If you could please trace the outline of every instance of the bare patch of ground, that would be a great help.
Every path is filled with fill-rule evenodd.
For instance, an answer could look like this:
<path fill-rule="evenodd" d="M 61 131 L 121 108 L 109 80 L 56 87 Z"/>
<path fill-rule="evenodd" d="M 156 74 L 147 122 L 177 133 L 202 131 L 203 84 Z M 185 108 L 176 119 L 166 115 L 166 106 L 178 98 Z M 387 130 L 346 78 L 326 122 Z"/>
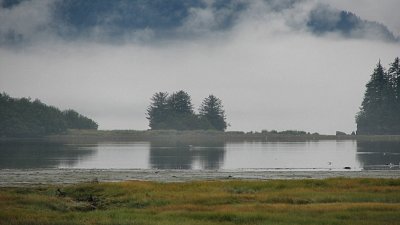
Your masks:
<path fill-rule="evenodd" d="M 25 186 L 30 186 L 50 184 L 71 184 L 85 182 L 114 182 L 130 180 L 138 180 L 164 182 L 179 182 L 205 180 L 245 179 L 263 180 L 278 179 L 321 179 L 337 177 L 356 178 L 400 178 L 400 170 L 374 170 L 352 171 L 247 171 L 235 170 L 231 171 L 223 170 L 158 170 L 150 169 L 146 170 L 140 169 L 128 169 L 124 170 L 110 169 L 105 170 L 99 169 L 31 169 L 27 170 L 15 169 L 2 169 L 0 172 L 0 187 Z"/>

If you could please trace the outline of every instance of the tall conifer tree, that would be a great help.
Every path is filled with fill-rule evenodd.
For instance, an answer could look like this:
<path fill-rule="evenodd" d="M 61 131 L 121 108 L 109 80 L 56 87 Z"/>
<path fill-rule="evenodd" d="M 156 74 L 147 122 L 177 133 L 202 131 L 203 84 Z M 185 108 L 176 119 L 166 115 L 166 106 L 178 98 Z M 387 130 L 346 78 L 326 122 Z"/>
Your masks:
<path fill-rule="evenodd" d="M 225 131 L 227 124 L 225 120 L 225 113 L 223 109 L 222 101 L 213 95 L 209 95 L 203 102 L 199 109 L 200 117 L 201 117 L 207 120 L 211 125 L 213 127 L 217 130 Z"/>
<path fill-rule="evenodd" d="M 399 98 L 398 98 L 400 91 L 398 91 L 399 76 L 400 72 L 398 58 L 396 58 L 394 63 L 392 63 L 387 73 L 380 62 L 376 66 L 370 80 L 367 84 L 364 99 L 361 106 L 361 110 L 356 117 L 357 127 L 357 134 L 399 134 L 400 130 L 400 123 Z"/>
<path fill-rule="evenodd" d="M 168 99 L 168 104 L 171 110 L 176 114 L 184 115 L 185 114 L 193 114 L 193 106 L 191 102 L 191 98 L 187 92 L 181 90 L 172 94 Z"/>
<path fill-rule="evenodd" d="M 385 112 L 387 97 L 386 95 L 388 86 L 388 80 L 384 69 L 379 61 L 372 75 L 370 80 L 367 84 L 364 99 L 361 106 L 361 110 L 357 116 L 357 130 L 359 134 L 383 133 L 385 129 L 384 123 L 385 119 Z"/>
<path fill-rule="evenodd" d="M 167 117 L 169 113 L 168 112 L 168 93 L 164 92 L 158 92 L 153 95 L 151 99 L 151 103 L 147 110 L 147 117 L 146 117 L 149 121 L 149 125 L 151 129 L 160 129 L 164 128 Z"/>
<path fill-rule="evenodd" d="M 388 76 L 393 87 L 394 88 L 395 96 L 397 100 L 397 102 L 400 102 L 400 66 L 399 57 L 396 57 L 393 63 L 390 64 L 390 68 L 388 70 Z"/>
<path fill-rule="evenodd" d="M 399 59 L 400 58 L 396 57 L 393 63 L 391 63 L 387 73 L 392 87 L 394 99 L 392 105 L 392 126 L 393 134 L 400 134 L 400 64 Z"/>

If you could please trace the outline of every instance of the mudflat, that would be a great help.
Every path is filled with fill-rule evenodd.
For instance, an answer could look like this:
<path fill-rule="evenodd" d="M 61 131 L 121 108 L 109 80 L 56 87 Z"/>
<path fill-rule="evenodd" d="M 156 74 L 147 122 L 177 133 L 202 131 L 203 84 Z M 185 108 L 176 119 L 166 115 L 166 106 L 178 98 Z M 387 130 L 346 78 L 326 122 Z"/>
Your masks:
<path fill-rule="evenodd" d="M 147 181 L 166 182 L 205 181 L 203 180 L 227 180 L 231 179 L 242 180 L 272 180 L 281 179 L 285 180 L 296 179 L 323 179 L 339 177 L 348 178 L 400 178 L 400 170 L 373 170 L 351 171 L 284 171 L 262 170 L 254 170 L 250 171 L 242 170 L 166 170 L 144 169 L 50 169 L 2 169 L 0 172 L 0 187 L 7 187 L 30 186 L 54 184 L 71 184 L 87 182 L 115 182 L 133 180 Z"/>

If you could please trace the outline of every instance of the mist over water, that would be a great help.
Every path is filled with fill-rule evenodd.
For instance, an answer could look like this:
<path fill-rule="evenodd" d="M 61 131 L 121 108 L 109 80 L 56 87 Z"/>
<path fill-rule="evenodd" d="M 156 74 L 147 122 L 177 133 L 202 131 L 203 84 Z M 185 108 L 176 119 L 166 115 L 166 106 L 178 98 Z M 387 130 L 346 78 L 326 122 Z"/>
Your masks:
<path fill-rule="evenodd" d="M 15 47 L 0 46 L 0 90 L 6 92 L 12 96 L 37 98 L 48 104 L 64 109 L 72 108 L 98 122 L 100 129 L 148 129 L 148 123 L 145 117 L 146 109 L 150 102 L 150 98 L 155 92 L 184 90 L 189 93 L 196 108 L 200 105 L 202 100 L 211 93 L 223 100 L 228 122 L 232 125 L 227 130 L 280 130 L 293 129 L 330 134 L 338 130 L 349 133 L 356 130 L 354 116 L 359 110 L 366 84 L 379 58 L 385 66 L 398 56 L 400 44 L 369 38 L 346 38 L 335 32 L 318 35 L 312 34 L 306 25 L 308 13 L 315 3 L 311 1 L 303 1 L 288 9 L 276 12 L 267 4 L 262 3 L 256 4 L 240 15 L 230 29 L 212 29 L 206 25 L 217 18 L 209 8 L 194 12 L 178 31 L 185 34 L 196 34 L 171 38 L 159 39 L 151 33 L 132 34 L 122 41 L 115 42 L 105 41 L 101 38 L 104 33 L 91 33 L 96 35 L 74 40 L 63 39 L 53 35 L 45 29 L 40 36 L 28 27 L 39 27 L 49 21 L 49 14 L 44 14 L 25 26 L 17 27 L 22 33 L 34 37 L 29 44 Z M 23 6 L 32 11 L 41 4 Z M 15 13 L 16 19 L 19 11 L 13 10 L 8 14 Z M 12 17 L 6 17 L 10 26 Z"/>

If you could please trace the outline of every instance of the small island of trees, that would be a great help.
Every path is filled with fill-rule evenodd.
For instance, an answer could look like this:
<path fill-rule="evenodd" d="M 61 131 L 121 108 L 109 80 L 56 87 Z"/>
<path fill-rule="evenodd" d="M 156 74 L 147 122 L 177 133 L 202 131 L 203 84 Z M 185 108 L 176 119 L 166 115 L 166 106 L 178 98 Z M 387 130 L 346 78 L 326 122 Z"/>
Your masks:
<path fill-rule="evenodd" d="M 365 95 L 359 112 L 356 116 L 357 130 L 357 134 L 361 134 L 396 135 L 400 134 L 400 69 L 399 58 L 397 57 L 387 70 L 382 66 L 380 60 L 372 74 L 370 81 L 367 83 Z"/>
<path fill-rule="evenodd" d="M 227 127 L 226 117 L 221 100 L 213 95 L 210 95 L 204 99 L 199 109 L 199 114 L 194 113 L 194 108 L 191 102 L 191 97 L 183 90 L 169 94 L 165 92 L 159 92 L 154 94 L 151 99 L 151 103 L 147 110 L 147 118 L 149 121 L 150 128 L 154 130 L 215 130 L 224 131 Z"/>

